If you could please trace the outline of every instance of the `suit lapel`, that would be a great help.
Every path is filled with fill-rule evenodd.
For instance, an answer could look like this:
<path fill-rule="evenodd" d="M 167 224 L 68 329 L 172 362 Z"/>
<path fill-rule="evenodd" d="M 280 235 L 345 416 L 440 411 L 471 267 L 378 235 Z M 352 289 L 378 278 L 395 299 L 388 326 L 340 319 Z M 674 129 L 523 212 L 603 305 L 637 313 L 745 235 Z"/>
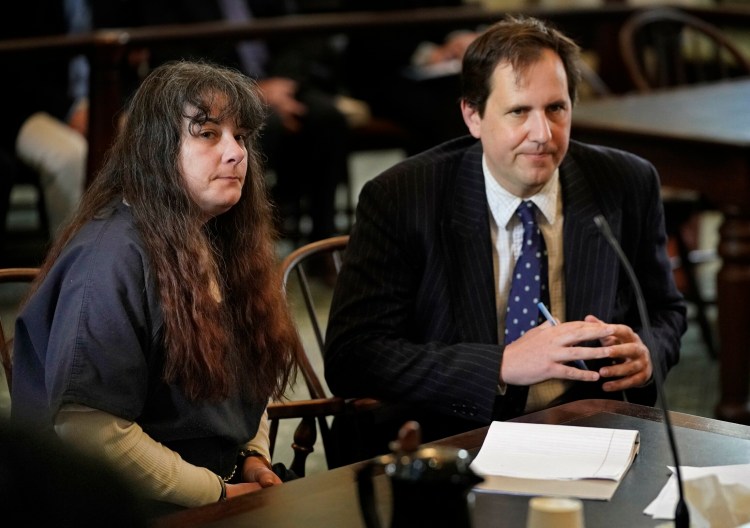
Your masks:
<path fill-rule="evenodd" d="M 481 143 L 477 141 L 475 145 L 468 149 L 461 163 L 453 186 L 446 189 L 451 194 L 445 198 L 447 212 L 442 231 L 448 251 L 446 258 L 450 292 L 456 307 L 455 315 L 461 340 L 466 342 L 497 343 L 498 339 L 492 250 L 486 194 L 482 169 L 482 154 Z"/>
<path fill-rule="evenodd" d="M 605 304 L 605 299 L 615 299 L 617 279 L 620 267 L 614 252 L 600 233 L 594 222 L 594 217 L 599 214 L 604 214 L 611 226 L 614 234 L 619 238 L 622 218 L 620 209 L 603 212 L 601 202 L 594 193 L 592 184 L 574 157 L 567 155 L 560 169 L 560 178 L 563 197 L 565 219 L 563 241 L 565 276 L 566 320 L 580 320 L 588 314 L 593 314 L 607 321 L 613 308 L 611 302 Z"/>

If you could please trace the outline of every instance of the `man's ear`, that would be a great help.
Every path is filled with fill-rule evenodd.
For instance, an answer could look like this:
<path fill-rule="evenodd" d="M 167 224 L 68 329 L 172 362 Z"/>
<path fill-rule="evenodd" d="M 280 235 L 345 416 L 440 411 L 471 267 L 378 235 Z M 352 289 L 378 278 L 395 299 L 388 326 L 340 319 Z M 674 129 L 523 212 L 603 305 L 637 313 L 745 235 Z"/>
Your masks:
<path fill-rule="evenodd" d="M 476 138 L 479 139 L 481 135 L 481 127 L 480 127 L 482 119 L 477 108 L 469 104 L 466 100 L 461 100 L 461 110 L 464 121 L 468 128 L 471 135 Z"/>

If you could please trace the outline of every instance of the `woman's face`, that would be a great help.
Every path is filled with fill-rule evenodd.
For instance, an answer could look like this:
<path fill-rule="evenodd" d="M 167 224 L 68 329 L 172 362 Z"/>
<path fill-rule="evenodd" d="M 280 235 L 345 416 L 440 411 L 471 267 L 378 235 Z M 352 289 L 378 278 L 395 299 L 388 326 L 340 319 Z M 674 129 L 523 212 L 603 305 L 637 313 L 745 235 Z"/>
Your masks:
<path fill-rule="evenodd" d="M 208 120 L 202 125 L 193 123 L 187 118 L 183 119 L 182 139 L 178 160 L 178 166 L 191 196 L 205 214 L 207 219 L 224 213 L 239 201 L 247 171 L 247 152 L 245 141 L 248 131 L 239 127 L 231 120 L 218 121 L 225 100 L 224 96 L 216 96 L 214 100 Z M 190 107 L 186 114 L 192 115 Z"/>

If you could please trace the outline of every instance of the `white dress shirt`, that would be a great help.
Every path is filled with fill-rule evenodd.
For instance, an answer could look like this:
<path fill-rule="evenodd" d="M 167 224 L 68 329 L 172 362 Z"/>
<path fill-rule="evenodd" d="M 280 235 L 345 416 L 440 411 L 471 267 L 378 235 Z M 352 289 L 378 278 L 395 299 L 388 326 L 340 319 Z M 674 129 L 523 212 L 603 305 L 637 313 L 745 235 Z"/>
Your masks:
<path fill-rule="evenodd" d="M 494 249 L 493 262 L 495 276 L 498 334 L 501 339 L 504 334 L 507 299 L 511 289 L 513 269 L 520 253 L 523 239 L 523 227 L 514 212 L 523 200 L 504 189 L 492 175 L 483 156 L 483 170 L 489 211 L 491 235 Z M 533 202 L 537 207 L 537 222 L 545 241 L 548 259 L 548 284 L 550 299 L 550 309 L 554 317 L 561 322 L 565 321 L 565 299 L 563 245 L 562 235 L 564 218 L 558 170 L 551 179 L 538 193 L 527 199 Z M 566 391 L 571 382 L 560 380 L 550 380 L 530 386 L 525 411 L 530 412 L 544 408 Z"/>

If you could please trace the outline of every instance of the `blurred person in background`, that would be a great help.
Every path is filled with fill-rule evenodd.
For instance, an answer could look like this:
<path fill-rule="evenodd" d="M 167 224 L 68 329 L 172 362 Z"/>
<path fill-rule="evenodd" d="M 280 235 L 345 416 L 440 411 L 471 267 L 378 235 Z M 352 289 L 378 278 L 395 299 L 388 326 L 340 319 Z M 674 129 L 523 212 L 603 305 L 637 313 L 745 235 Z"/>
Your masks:
<path fill-rule="evenodd" d="M 4 152 L 7 160 L 19 162 L 38 173 L 47 213 L 49 234 L 53 237 L 75 209 L 84 190 L 88 147 L 86 138 L 88 121 L 86 72 L 80 70 L 80 61 L 71 63 L 71 57 L 63 53 L 40 60 L 40 55 L 19 52 L 0 54 L 0 63 L 5 79 L 0 90 L 0 95 L 6 103 L 6 119 L 0 135 L 0 151 Z M 0 21 L 0 34 L 3 39 L 38 37 L 86 31 L 89 15 L 85 0 L 29 0 L 13 4 Z M 11 171 L 2 174 L 3 199 L 5 204 L 18 166 L 8 162 Z"/>
<path fill-rule="evenodd" d="M 466 48 L 477 36 L 477 28 L 466 28 L 448 33 L 441 29 L 405 26 L 389 28 L 388 33 L 359 31 L 350 35 L 344 53 L 344 80 L 353 97 L 367 102 L 373 115 L 387 118 L 399 124 L 409 132 L 410 139 L 406 154 L 414 154 L 450 139 L 467 134 L 459 106 L 460 90 L 460 63 Z M 343 9 L 350 11 L 382 11 L 442 7 L 454 7 L 463 5 L 463 0 L 343 0 Z"/>

